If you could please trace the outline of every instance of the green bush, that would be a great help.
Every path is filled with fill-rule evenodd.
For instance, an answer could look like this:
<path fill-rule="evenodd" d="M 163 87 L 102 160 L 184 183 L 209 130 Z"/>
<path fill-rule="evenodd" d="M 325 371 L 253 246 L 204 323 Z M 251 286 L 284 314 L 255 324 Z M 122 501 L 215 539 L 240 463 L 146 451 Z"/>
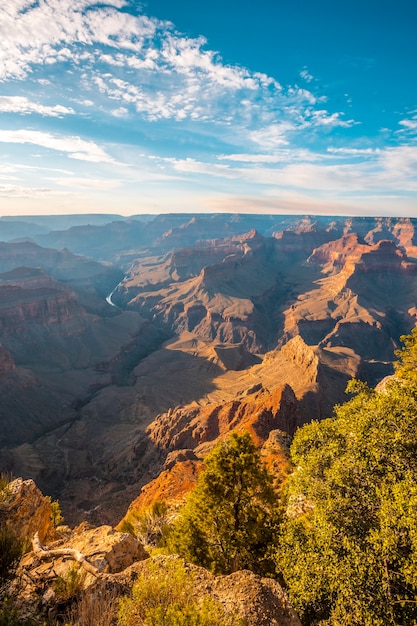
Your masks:
<path fill-rule="evenodd" d="M 58 576 L 56 580 L 54 581 L 53 586 L 56 596 L 58 602 L 64 603 L 73 599 L 81 593 L 85 581 L 86 573 L 77 563 L 73 563 L 68 569 L 64 576 Z"/>
<path fill-rule="evenodd" d="M 399 354 L 401 359 L 396 368 L 397 376 L 378 391 L 369 388 L 363 383 L 353 381 L 348 389 L 356 395 L 342 406 L 336 407 L 334 418 L 308 424 L 296 433 L 291 449 L 292 460 L 296 469 L 287 484 L 288 518 L 282 526 L 277 557 L 278 568 L 283 573 L 293 604 L 305 624 L 322 624 L 328 626 L 415 626 L 417 618 L 417 331 L 405 339 L 405 348 Z"/>
<path fill-rule="evenodd" d="M 142 574 L 134 584 L 131 597 L 125 597 L 120 600 L 118 618 L 120 626 L 243 626 L 243 622 L 233 614 L 227 613 L 221 604 L 209 598 L 196 598 L 194 594 L 192 573 L 188 572 L 182 562 L 176 559 L 171 561 L 149 563 L 149 572 Z"/>
<path fill-rule="evenodd" d="M 56 528 L 64 523 L 64 518 L 58 501 L 53 501 L 50 496 L 45 496 L 46 500 L 50 502 L 51 506 L 51 510 L 50 519 L 53 528 Z"/>

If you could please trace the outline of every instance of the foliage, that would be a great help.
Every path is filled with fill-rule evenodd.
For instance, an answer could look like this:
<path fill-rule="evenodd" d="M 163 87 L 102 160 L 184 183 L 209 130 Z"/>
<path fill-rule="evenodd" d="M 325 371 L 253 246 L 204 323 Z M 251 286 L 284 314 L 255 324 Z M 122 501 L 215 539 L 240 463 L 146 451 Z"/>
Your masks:
<path fill-rule="evenodd" d="M 283 525 L 277 556 L 278 567 L 284 574 L 292 602 L 306 624 L 317 623 L 337 626 L 362 625 L 366 626 L 411 625 L 417 621 L 417 398 L 415 382 L 417 359 L 417 331 L 407 338 L 396 369 L 401 375 L 387 383 L 384 389 L 376 392 L 362 383 L 352 383 L 348 389 L 357 395 L 342 406 L 337 407 L 334 418 L 308 424 L 296 433 L 291 450 L 292 459 L 297 469 L 287 483 L 288 519 Z"/>
<path fill-rule="evenodd" d="M 276 493 L 273 488 L 271 475 L 261 461 L 259 452 L 248 433 L 239 434 L 233 433 L 229 439 L 216 446 L 205 460 L 205 470 L 200 474 L 196 488 L 191 493 L 168 538 L 168 548 L 173 552 L 177 552 L 192 562 L 206 567 L 217 573 L 227 573 L 246 568 L 261 573 L 273 572 L 272 562 L 269 558 L 269 549 L 275 538 L 279 519 Z"/>
<path fill-rule="evenodd" d="M 7 472 L 1 472 L 0 475 L 0 502 L 7 498 L 9 492 L 8 491 L 8 486 L 13 479 L 12 475 Z"/>
<path fill-rule="evenodd" d="M 14 534 L 10 528 L 4 524 L 0 524 L 0 586 L 14 577 L 16 567 L 22 554 L 22 543 Z"/>
<path fill-rule="evenodd" d="M 135 514 L 131 522 L 135 535 L 142 544 L 146 547 L 158 547 L 163 543 L 165 534 L 169 521 L 169 507 L 164 501 L 156 501 L 149 507 Z"/>
<path fill-rule="evenodd" d="M 400 380 L 405 380 L 407 385 L 417 387 L 417 328 L 413 328 L 410 335 L 405 335 L 400 338 L 403 344 L 403 349 L 396 351 L 396 355 L 400 358 L 394 365 L 395 367 L 396 377 Z"/>
<path fill-rule="evenodd" d="M 207 597 L 200 600 L 194 596 L 193 577 L 180 560 L 175 559 L 170 561 L 150 563 L 148 573 L 140 575 L 133 587 L 131 597 L 121 598 L 118 617 L 120 626 L 243 626 L 242 621 L 232 614 L 228 614 L 221 604 Z"/>
<path fill-rule="evenodd" d="M 0 524 L 0 626 L 33 626 L 34 622 L 28 618 L 22 618 L 19 611 L 15 605 L 14 598 L 8 596 L 8 588 L 7 583 L 15 577 L 16 572 L 16 568 L 22 555 L 23 545 L 10 528 L 4 524 Z M 9 480 L 7 480 L 3 489 L 8 485 Z"/>
<path fill-rule="evenodd" d="M 64 523 L 64 518 L 58 501 L 53 501 L 50 496 L 46 496 L 46 499 L 50 502 L 51 506 L 51 510 L 50 519 L 53 528 L 56 528 Z"/>
<path fill-rule="evenodd" d="M 83 571 L 77 563 L 73 563 L 68 569 L 64 576 L 58 576 L 53 585 L 56 596 L 58 602 L 64 603 L 74 598 L 81 593 L 84 583 L 86 575 L 85 569 Z"/>
<path fill-rule="evenodd" d="M 118 600 L 116 592 L 111 589 L 103 588 L 94 593 L 90 591 L 82 593 L 78 600 L 71 607 L 68 617 L 70 620 L 69 624 L 77 624 L 80 626 L 113 626 L 118 607 Z"/>
<path fill-rule="evenodd" d="M 117 527 L 120 532 L 129 534 L 133 536 L 134 537 L 136 537 L 136 535 L 134 527 L 131 521 L 127 519 L 123 519 L 119 526 Z"/>
<path fill-rule="evenodd" d="M 22 617 L 19 611 L 16 607 L 12 599 L 7 598 L 3 598 L 0 602 L 0 626 L 35 626 L 40 623 L 30 618 L 26 617 Z"/>

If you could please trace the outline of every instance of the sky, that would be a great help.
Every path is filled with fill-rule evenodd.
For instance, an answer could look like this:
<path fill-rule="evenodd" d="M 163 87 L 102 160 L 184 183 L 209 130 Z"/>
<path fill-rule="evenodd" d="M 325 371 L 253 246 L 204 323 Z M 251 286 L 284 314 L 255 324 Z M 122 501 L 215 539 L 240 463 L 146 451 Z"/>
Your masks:
<path fill-rule="evenodd" d="M 139 214 L 177 212 L 216 212 L 417 216 L 417 0 L 211 0 L 205 4 L 189 0 L 108 0 L 2 0 L 0 7 L 0 215 L 88 213 Z"/>

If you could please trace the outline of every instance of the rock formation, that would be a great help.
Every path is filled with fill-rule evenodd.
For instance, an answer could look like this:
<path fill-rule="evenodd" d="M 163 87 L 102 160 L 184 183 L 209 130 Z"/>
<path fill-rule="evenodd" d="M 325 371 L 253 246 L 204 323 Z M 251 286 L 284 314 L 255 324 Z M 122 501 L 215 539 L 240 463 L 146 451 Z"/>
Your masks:
<path fill-rule="evenodd" d="M 277 581 L 258 576 L 249 571 L 238 571 L 226 576 L 214 576 L 203 568 L 188 564 L 181 560 L 193 578 L 194 593 L 196 598 L 208 596 L 220 602 L 230 611 L 236 612 L 238 616 L 245 620 L 246 626 L 302 626 L 285 593 Z M 161 555 L 135 564 L 113 577 L 113 584 L 109 580 L 96 582 L 96 589 L 102 587 L 104 582 L 108 590 L 112 585 L 117 591 L 117 585 L 125 589 L 131 587 L 139 574 L 147 572 L 155 561 L 163 568 L 165 562 L 178 559 L 178 557 L 172 556 L 166 557 Z"/>
<path fill-rule="evenodd" d="M 40 536 L 44 539 L 51 530 L 49 519 L 51 505 L 32 481 L 17 479 L 7 487 L 7 498 L 1 500 L 1 512 L 4 522 L 23 538 L 34 535 L 32 551 L 25 554 L 19 565 L 17 578 L 12 583 L 10 589 L 21 614 L 28 616 L 48 616 L 48 620 L 55 623 L 59 610 L 65 610 L 82 597 L 85 603 L 103 604 L 102 610 L 111 613 L 106 616 L 107 623 L 117 616 L 117 598 L 129 594 L 138 575 L 150 573 L 154 562 L 162 569 L 174 560 L 183 564 L 187 573 L 192 578 L 195 597 L 211 597 L 242 618 L 248 626 L 301 626 L 299 621 L 287 597 L 278 582 L 260 577 L 248 571 L 235 572 L 228 576 L 214 576 L 204 569 L 187 563 L 175 556 L 159 556 L 151 558 L 133 536 L 115 530 L 109 526 L 91 527 L 84 522 L 72 531 L 67 527 L 58 528 L 47 544 L 41 545 Z M 106 604 L 110 596 L 113 602 Z"/>
<path fill-rule="evenodd" d="M 416 224 L 415 219 L 241 215 L 190 216 L 168 215 L 127 220 L 120 219 L 84 221 L 51 219 L 54 231 L 45 232 L 46 216 L 32 241 L 0 243 L 0 394 L 0 468 L 35 478 L 41 487 L 60 499 L 66 517 L 73 523 L 85 519 L 95 523 L 116 523 L 143 488 L 162 472 L 160 491 L 175 493 L 173 452 L 191 450 L 197 459 L 177 457 L 189 481 L 209 448 L 232 428 L 249 428 L 261 446 L 275 429 L 291 434 L 301 423 L 331 415 L 334 403 L 343 402 L 346 383 L 353 375 L 374 384 L 392 371 L 392 361 L 401 335 L 409 332 L 417 321 Z M 104 298 L 115 289 L 112 307 Z M 98 260 L 77 256 L 73 252 L 88 254 Z"/>
<path fill-rule="evenodd" d="M 36 532 L 42 540 L 52 531 L 51 516 L 51 503 L 43 495 L 36 485 L 33 480 L 25 480 L 18 478 L 8 484 L 1 493 L 0 504 L 0 522 L 5 524 L 16 536 L 22 540 L 26 540 L 33 537 Z"/>

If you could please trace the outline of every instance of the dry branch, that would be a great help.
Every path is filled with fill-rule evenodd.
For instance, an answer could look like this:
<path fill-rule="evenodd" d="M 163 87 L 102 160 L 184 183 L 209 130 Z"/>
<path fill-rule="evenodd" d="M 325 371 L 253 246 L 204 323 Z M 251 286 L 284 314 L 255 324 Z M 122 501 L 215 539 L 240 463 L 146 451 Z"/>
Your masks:
<path fill-rule="evenodd" d="M 97 577 L 100 575 L 99 570 L 89 562 L 83 554 L 77 550 L 69 548 L 46 549 L 41 545 L 38 532 L 36 532 L 32 540 L 32 546 L 35 554 L 40 560 L 57 557 L 67 556 L 75 560 L 88 572 Z"/>

